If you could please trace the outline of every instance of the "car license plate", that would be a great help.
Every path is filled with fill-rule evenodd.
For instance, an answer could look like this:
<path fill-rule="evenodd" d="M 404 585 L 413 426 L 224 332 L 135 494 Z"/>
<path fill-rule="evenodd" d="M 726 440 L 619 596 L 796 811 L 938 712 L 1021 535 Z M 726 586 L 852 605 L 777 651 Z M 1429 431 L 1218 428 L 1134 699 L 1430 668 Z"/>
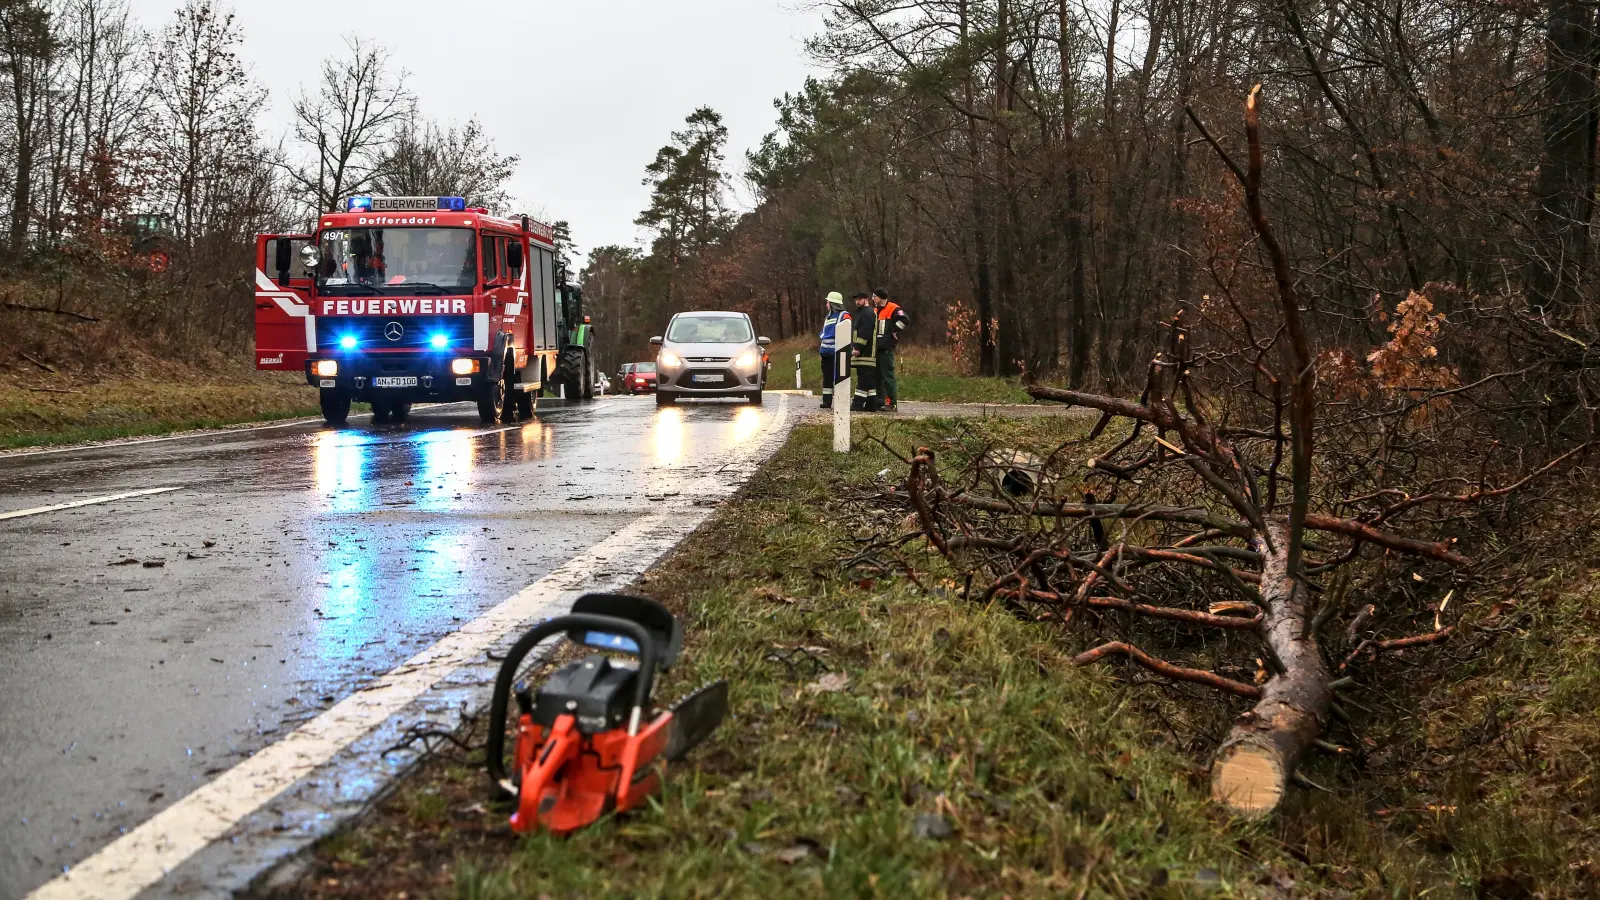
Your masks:
<path fill-rule="evenodd" d="M 723 379 L 721 375 L 713 373 L 714 374 L 693 374 L 692 381 L 696 383 L 721 383 Z"/>
<path fill-rule="evenodd" d="M 417 387 L 418 383 L 418 378 L 414 376 L 403 377 L 389 376 L 381 376 L 373 378 L 374 387 L 383 388 Z"/>

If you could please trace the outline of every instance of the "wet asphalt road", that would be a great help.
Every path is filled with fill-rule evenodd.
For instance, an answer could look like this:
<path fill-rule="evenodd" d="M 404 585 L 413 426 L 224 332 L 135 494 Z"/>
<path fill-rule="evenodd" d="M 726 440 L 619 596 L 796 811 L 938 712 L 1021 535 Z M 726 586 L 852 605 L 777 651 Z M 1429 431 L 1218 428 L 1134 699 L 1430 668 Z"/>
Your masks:
<path fill-rule="evenodd" d="M 485 428 L 468 405 L 420 409 L 405 426 L 373 426 L 361 420 L 338 432 L 314 424 L 0 459 L 0 514 L 151 488 L 178 487 L 179 491 L 0 521 L 0 898 L 20 897 L 342 698 L 637 518 L 726 493 L 724 463 L 771 430 L 781 398 L 769 395 L 763 408 L 707 403 L 658 411 L 647 396 L 543 408 L 533 422 Z"/>

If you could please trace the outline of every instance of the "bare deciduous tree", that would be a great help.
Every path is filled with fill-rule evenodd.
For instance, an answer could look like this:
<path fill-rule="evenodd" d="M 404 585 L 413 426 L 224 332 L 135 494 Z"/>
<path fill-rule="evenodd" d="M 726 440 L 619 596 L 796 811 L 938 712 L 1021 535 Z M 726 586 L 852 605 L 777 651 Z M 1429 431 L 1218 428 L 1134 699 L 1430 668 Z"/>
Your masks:
<path fill-rule="evenodd" d="M 353 37 L 347 41 L 347 54 L 324 61 L 319 83 L 296 98 L 294 105 L 294 137 L 315 160 L 291 170 L 292 178 L 314 211 L 331 210 L 342 197 L 368 189 L 381 172 L 403 129 L 415 114 L 416 98 L 405 86 L 406 72 L 391 70 L 386 49 Z"/>

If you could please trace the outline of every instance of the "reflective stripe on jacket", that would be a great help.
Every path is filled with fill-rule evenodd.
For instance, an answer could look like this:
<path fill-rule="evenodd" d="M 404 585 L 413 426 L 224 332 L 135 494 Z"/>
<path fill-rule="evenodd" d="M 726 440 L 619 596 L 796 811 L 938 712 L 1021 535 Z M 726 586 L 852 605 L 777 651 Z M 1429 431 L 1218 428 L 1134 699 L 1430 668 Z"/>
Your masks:
<path fill-rule="evenodd" d="M 827 355 L 836 353 L 837 349 L 835 337 L 837 326 L 839 322 L 850 318 L 850 314 L 844 310 L 830 310 L 819 335 L 821 353 Z"/>

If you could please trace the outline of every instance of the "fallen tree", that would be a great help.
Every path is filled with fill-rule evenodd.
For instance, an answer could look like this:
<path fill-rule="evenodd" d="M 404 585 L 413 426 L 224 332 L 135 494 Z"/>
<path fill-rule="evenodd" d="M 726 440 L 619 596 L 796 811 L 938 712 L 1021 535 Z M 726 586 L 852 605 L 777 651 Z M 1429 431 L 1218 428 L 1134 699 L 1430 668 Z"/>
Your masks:
<path fill-rule="evenodd" d="M 1029 388 L 1035 398 L 1099 411 L 1100 419 L 1087 437 L 1058 447 L 1047 459 L 988 447 L 948 472 L 928 447 L 916 452 L 900 496 L 933 549 L 967 573 L 971 600 L 1006 603 L 1022 615 L 1068 623 L 1085 619 L 1103 631 L 1110 615 L 1165 628 L 1215 631 L 1226 654 L 1244 650 L 1256 659 L 1254 676 L 1241 681 L 1238 666 L 1201 668 L 1165 660 L 1122 635 L 1077 655 L 1079 667 L 1119 659 L 1169 681 L 1198 685 L 1251 701 L 1214 752 L 1212 798 L 1243 815 L 1260 816 L 1277 809 L 1305 756 L 1342 712 L 1337 696 L 1353 664 L 1445 642 L 1458 631 L 1444 620 L 1452 597 L 1473 580 L 1473 561 L 1460 549 L 1463 536 L 1500 527 L 1514 498 L 1583 457 L 1592 439 L 1590 416 L 1574 415 L 1578 430 L 1556 431 L 1568 444 L 1530 466 L 1526 451 L 1493 440 L 1497 405 L 1472 399 L 1474 390 L 1506 390 L 1505 379 L 1489 378 L 1467 386 L 1434 360 L 1433 337 L 1443 319 L 1416 293 L 1399 306 L 1390 344 L 1369 356 L 1370 370 L 1338 372 L 1319 385 L 1318 367 L 1335 369 L 1349 354 L 1314 352 L 1288 256 L 1273 235 L 1265 207 L 1258 86 L 1246 104 L 1247 162 L 1239 167 L 1196 116 L 1194 123 L 1238 184 L 1249 228 L 1247 245 L 1263 257 L 1252 295 L 1250 274 L 1217 282 L 1224 296 L 1179 307 L 1138 400 L 1040 385 Z M 1392 609 L 1350 599 L 1361 590 L 1401 596 Z M 1381 636 L 1420 617 L 1432 618 L 1432 629 L 1398 636 Z M 1421 590 L 1393 588 L 1398 569 L 1407 569 Z M 1351 566 L 1366 559 L 1369 578 L 1352 590 Z M 1354 650 L 1331 658 L 1325 635 Z"/>

